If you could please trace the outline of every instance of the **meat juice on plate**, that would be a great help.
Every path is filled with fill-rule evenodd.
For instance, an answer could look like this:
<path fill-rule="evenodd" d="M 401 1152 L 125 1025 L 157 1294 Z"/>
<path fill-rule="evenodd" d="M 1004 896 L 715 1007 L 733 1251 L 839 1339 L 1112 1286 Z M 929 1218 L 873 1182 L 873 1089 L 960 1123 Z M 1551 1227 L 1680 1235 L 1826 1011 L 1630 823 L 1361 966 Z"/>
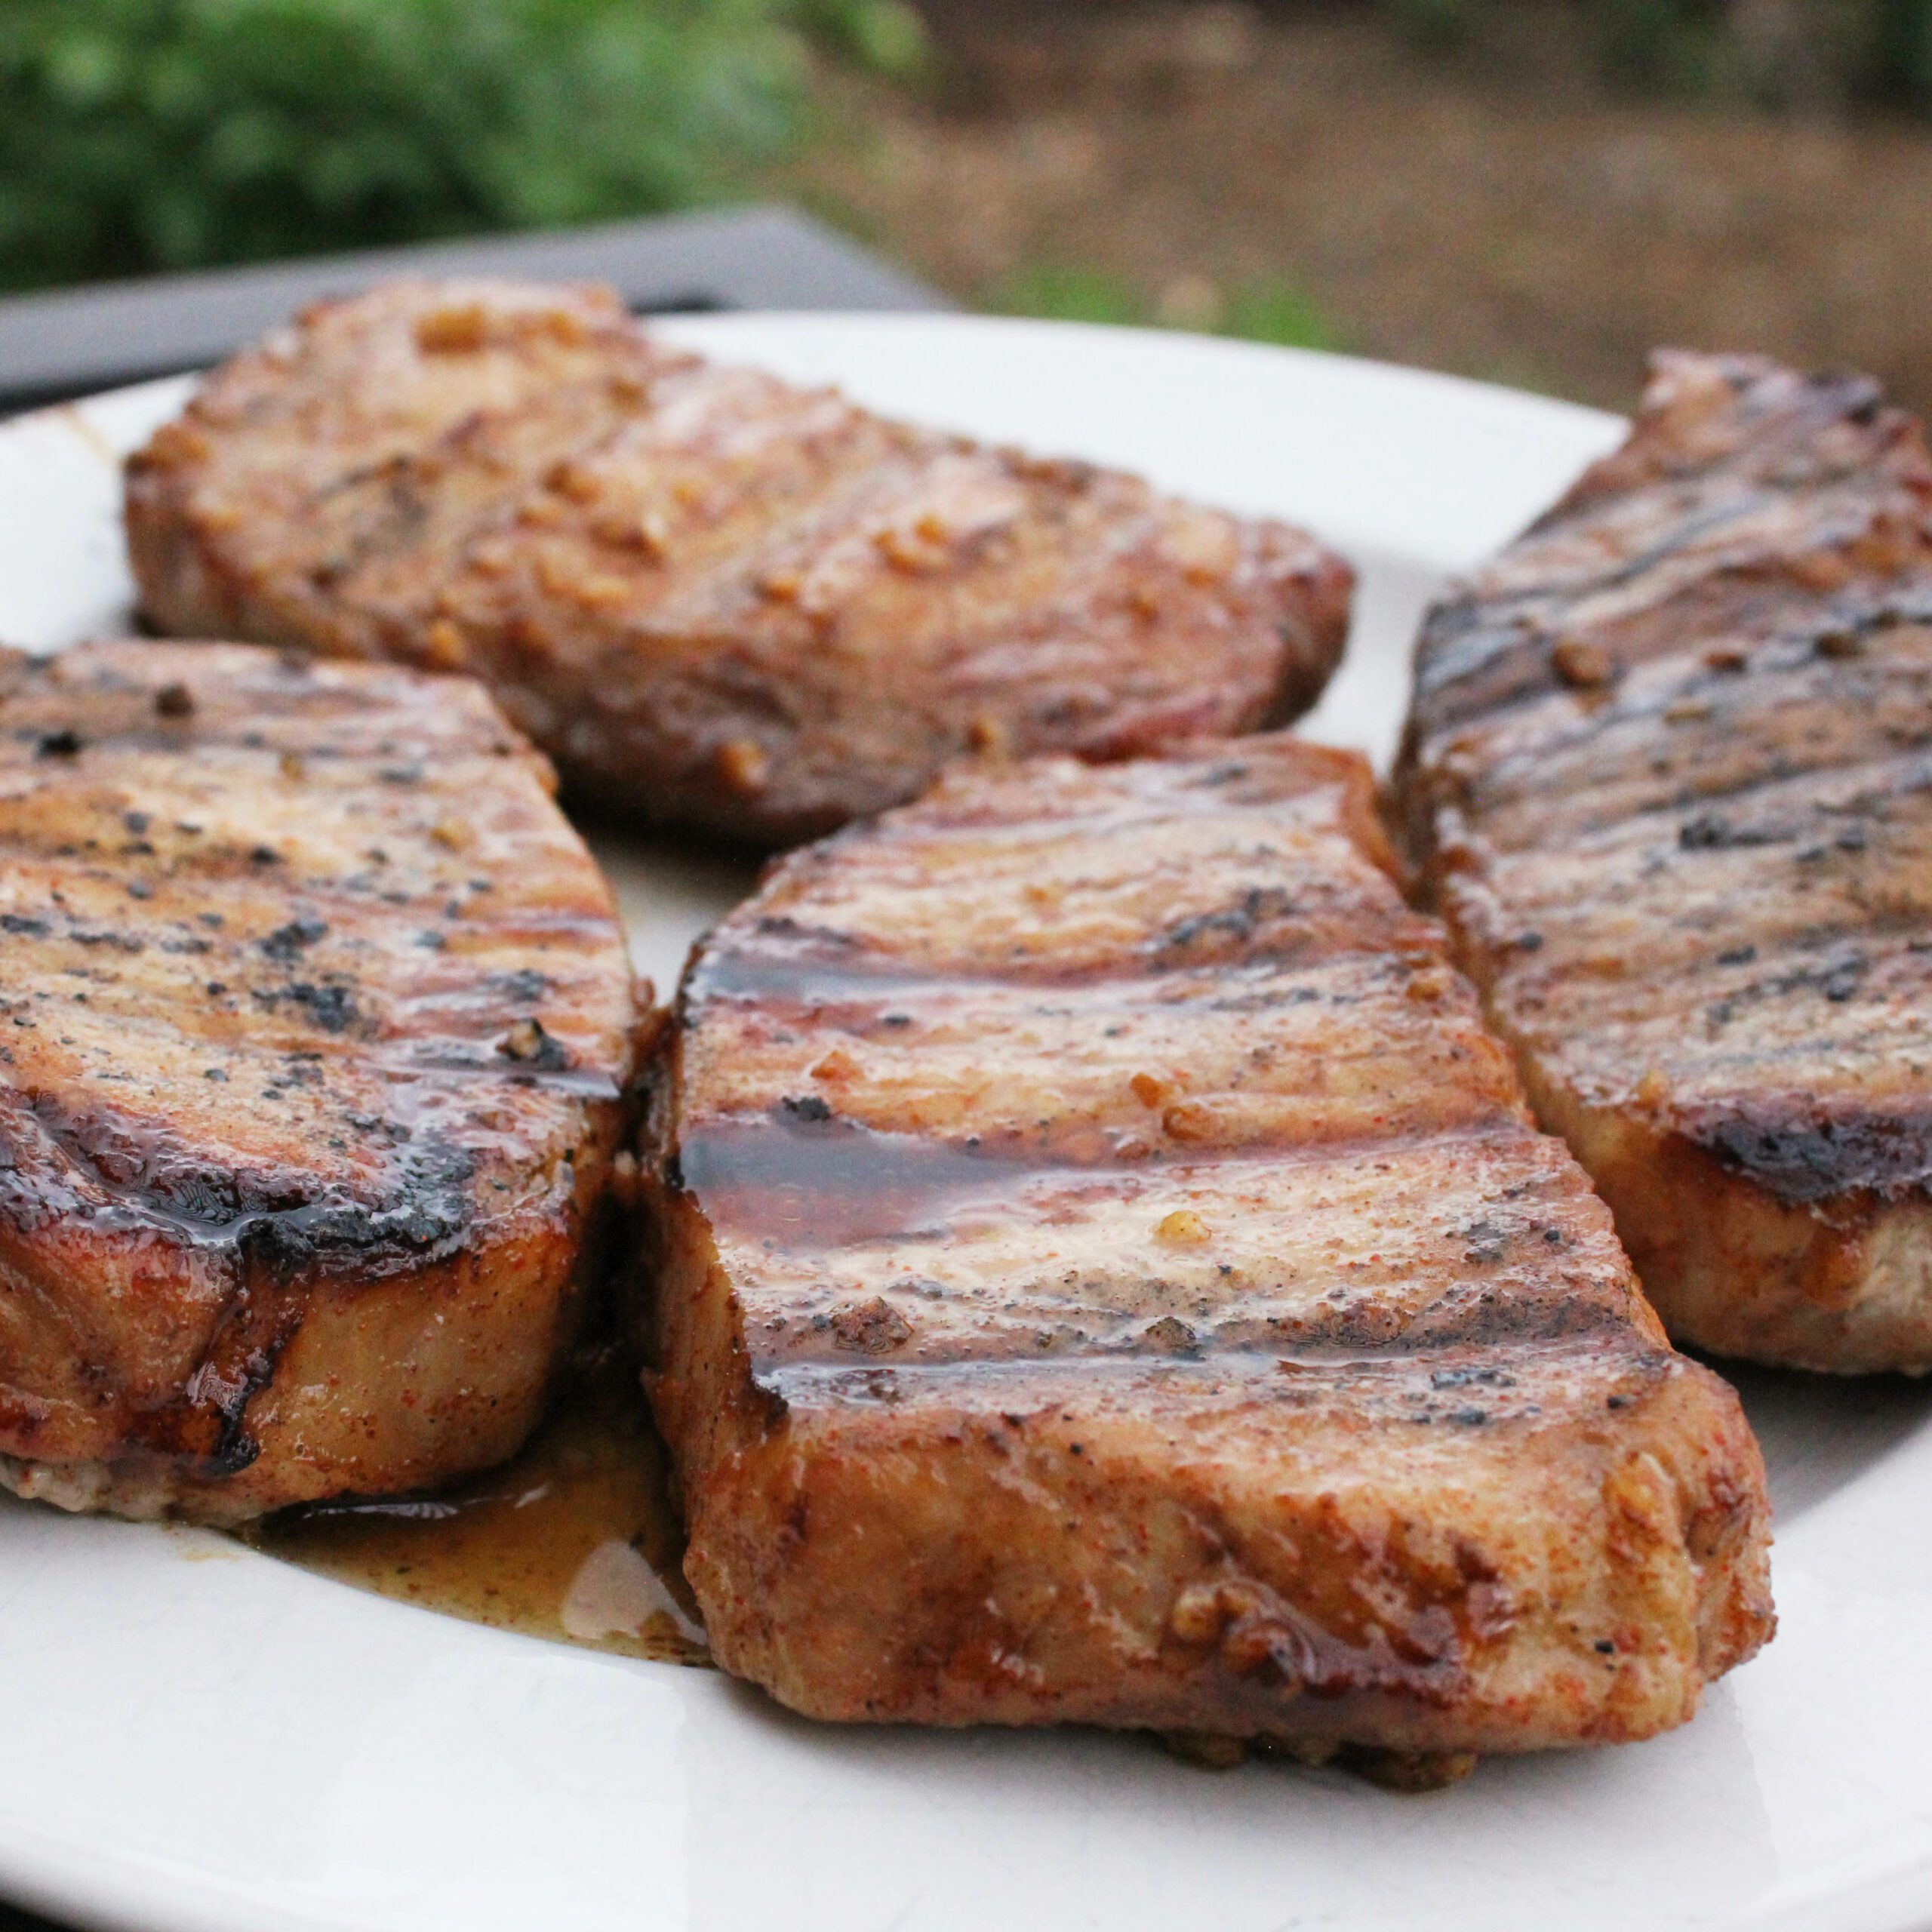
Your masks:
<path fill-rule="evenodd" d="M 573 1385 L 534 1439 L 511 1462 L 424 1497 L 338 1500 L 281 1514 L 246 1534 L 252 1546 L 334 1580 L 415 1606 L 495 1627 L 623 1655 L 697 1666 L 710 1660 L 680 1567 L 683 1536 L 670 1491 L 668 1457 L 648 1417 L 632 1368 L 610 1354 L 578 1367 Z"/>

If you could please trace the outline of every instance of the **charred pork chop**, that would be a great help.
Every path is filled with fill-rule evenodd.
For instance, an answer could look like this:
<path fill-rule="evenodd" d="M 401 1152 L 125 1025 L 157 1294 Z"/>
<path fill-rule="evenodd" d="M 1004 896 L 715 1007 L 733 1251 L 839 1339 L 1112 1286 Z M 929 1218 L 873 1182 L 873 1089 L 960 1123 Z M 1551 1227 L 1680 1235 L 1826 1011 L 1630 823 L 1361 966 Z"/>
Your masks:
<path fill-rule="evenodd" d="M 1275 737 L 1103 768 L 1054 758 L 949 775 L 923 801 L 792 856 L 698 952 L 648 1081 L 646 1186 L 657 1278 L 650 1391 L 676 1461 L 691 1537 L 687 1567 L 721 1662 L 823 1718 L 1029 1724 L 1068 1721 L 1436 1754 L 1638 1738 L 1687 1718 L 1705 1683 L 1752 1653 L 1769 1632 L 1765 1505 L 1758 1452 L 1729 1389 L 1669 1349 L 1581 1169 L 1528 1123 L 1507 1051 L 1488 1035 L 1435 923 L 1401 904 L 1361 760 Z"/>
<path fill-rule="evenodd" d="M 146 612 L 162 627 L 477 673 L 560 767 L 568 787 L 639 814 L 773 845 L 808 836 L 917 793 L 943 761 L 969 746 L 1120 755 L 1176 737 L 1284 721 L 1313 701 L 1340 654 L 1352 580 L 1346 565 L 1297 531 L 1165 500 L 1138 478 L 1076 463 L 1040 461 L 879 418 L 841 398 L 660 346 L 598 290 L 411 284 L 319 308 L 222 371 L 128 466 L 127 525 Z"/>
<path fill-rule="evenodd" d="M 0 663 L 0 1481 L 68 1507 L 232 1520 L 320 1495 L 410 1488 L 506 1456 L 534 1422 L 583 1294 L 632 1051 L 633 996 L 623 938 L 604 882 L 548 795 L 548 771 L 474 683 L 369 667 L 321 666 L 253 648 L 130 643 Z"/>
<path fill-rule="evenodd" d="M 1757 359 L 1663 356 L 1633 435 L 1523 537 L 1433 612 L 1423 632 L 1403 782 L 1407 822 L 1464 963 L 1518 1061 L 1543 1124 L 1564 1135 L 1608 1201 L 1650 1297 L 1677 1337 L 1726 1354 L 1833 1371 L 1932 1368 L 1932 466 L 1917 428 L 1859 377 L 1804 377 Z"/>

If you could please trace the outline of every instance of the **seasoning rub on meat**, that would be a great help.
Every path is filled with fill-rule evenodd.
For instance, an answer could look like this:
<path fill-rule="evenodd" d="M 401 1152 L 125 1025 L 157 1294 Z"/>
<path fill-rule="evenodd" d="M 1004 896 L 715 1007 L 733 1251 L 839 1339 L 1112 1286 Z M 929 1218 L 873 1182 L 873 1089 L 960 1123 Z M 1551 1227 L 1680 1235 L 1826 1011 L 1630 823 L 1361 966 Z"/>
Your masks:
<path fill-rule="evenodd" d="M 1078 463 L 1041 460 L 878 417 L 836 395 L 710 363 L 654 341 L 605 291 L 408 282 L 316 309 L 221 371 L 128 466 L 127 527 L 145 611 L 160 627 L 475 672 L 555 761 L 571 791 L 645 816 L 771 845 L 793 841 L 916 794 L 946 758 L 975 747 L 1121 755 L 1181 737 L 1284 722 L 1313 702 L 1339 656 L 1349 614 L 1349 568 L 1299 531 L 1165 499 L 1137 478 Z"/>
<path fill-rule="evenodd" d="M 633 991 L 609 892 L 548 794 L 549 772 L 475 685 L 226 646 L 89 645 L 48 661 L 0 654 L 0 1482 L 68 1507 L 229 1521 L 329 1494 L 411 1489 L 507 1456 L 534 1423 L 588 1285 L 633 1048 Z"/>
<path fill-rule="evenodd" d="M 956 771 L 919 802 L 791 857 L 699 951 L 647 1081 L 652 1398 L 674 1454 L 691 1531 L 688 1569 L 720 1661 L 813 1716 L 952 1724 L 1079 1722 L 1281 1740 L 1305 1755 L 1369 1746 L 1453 1770 L 1462 1754 L 1642 1737 L 1688 1718 L 1703 1688 L 1769 1635 L 1765 1504 L 1758 1454 L 1730 1391 L 1668 1347 L 1582 1171 L 1529 1124 L 1506 1050 L 1487 1035 L 1436 924 L 1402 905 L 1360 759 L 1275 737 L 1096 768 L 1058 759 Z"/>
<path fill-rule="evenodd" d="M 1609 1203 L 1650 1297 L 1677 1337 L 1720 1352 L 1823 1371 L 1932 1370 L 1932 467 L 1918 429 L 1858 376 L 1803 377 L 1757 358 L 1663 356 L 1633 435 L 1522 538 L 1435 611 L 1423 631 L 1403 785 L 1406 817 L 1435 896 L 1547 1128 L 1564 1134 Z"/>

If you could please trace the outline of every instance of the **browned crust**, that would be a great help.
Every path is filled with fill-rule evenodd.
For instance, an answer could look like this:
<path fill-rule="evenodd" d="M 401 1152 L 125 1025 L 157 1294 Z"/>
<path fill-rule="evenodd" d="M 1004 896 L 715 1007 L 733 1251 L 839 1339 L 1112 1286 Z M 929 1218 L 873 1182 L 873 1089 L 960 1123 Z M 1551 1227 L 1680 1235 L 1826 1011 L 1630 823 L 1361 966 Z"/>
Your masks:
<path fill-rule="evenodd" d="M 946 760 L 968 751 L 1058 749 L 1118 758 L 1180 738 L 1285 722 L 1315 700 L 1340 654 L 1353 578 L 1345 562 L 1296 530 L 1174 502 L 1120 472 L 1029 457 L 875 417 L 835 395 L 706 363 L 654 343 L 606 291 L 405 282 L 315 309 L 214 375 L 184 414 L 129 460 L 126 506 L 130 551 L 146 615 L 176 633 L 234 635 L 479 675 L 558 764 L 572 791 L 626 811 L 769 845 L 790 843 L 914 795 Z"/>
<path fill-rule="evenodd" d="M 609 891 L 549 797 L 549 772 L 475 686 L 224 646 L 88 645 L 42 664 L 13 663 L 0 704 L 0 952 L 6 966 L 0 1058 L 0 1481 L 69 1505 L 229 1520 L 328 1494 L 414 1488 L 509 1454 L 535 1421 L 592 1285 L 611 1160 L 624 1129 L 634 1005 Z"/>
<path fill-rule="evenodd" d="M 1540 1083 L 1531 1068 L 1528 1080 L 1540 1119 L 1568 1140 L 1616 1217 L 1620 1234 L 1653 1302 L 1671 1333 L 1718 1354 L 1839 1374 L 1922 1372 L 1932 1360 L 1932 1212 L 1921 1188 L 1890 1190 L 1853 1182 L 1784 1195 L 1756 1169 L 1737 1168 L 1697 1137 L 1646 1119 L 1641 1110 L 1579 1105 L 1571 1089 Z M 1808 1140 L 1816 1126 L 1797 1122 L 1792 1132 Z"/>
<path fill-rule="evenodd" d="M 1399 904 L 1359 759 L 1281 740 L 1251 740 L 1199 758 L 1081 776 L 1063 764 L 955 777 L 928 801 L 791 858 L 700 952 L 651 1071 L 646 1193 L 651 1399 L 678 1469 L 691 1535 L 687 1567 L 719 1660 L 814 1717 L 942 1724 L 1085 1722 L 1426 1752 L 1522 1749 L 1644 1737 L 1690 1716 L 1703 1683 L 1751 1654 L 1770 1632 L 1761 1466 L 1733 1394 L 1670 1352 L 1575 1164 L 1522 1123 L 1515 1083 L 1444 960 L 1441 931 Z M 1174 1066 L 1192 1041 L 1191 1088 L 1141 1153 L 1100 1151 L 1137 1106 L 1129 1075 Z M 1243 987 L 1238 1041 L 1272 1069 L 1258 1089 L 1235 1084 L 1211 1002 L 1192 1009 L 1186 948 L 1204 944 L 1214 985 Z M 1297 1040 L 1331 1046 L 1325 1098 L 1301 1088 Z M 1084 995 L 1116 1001 L 1111 1035 L 1080 1010 L 1069 1011 Z M 1392 1043 L 1372 1078 L 1351 1057 L 1376 1038 Z M 948 1057 L 956 1033 L 993 1079 Z"/>
<path fill-rule="evenodd" d="M 1837 1372 L 1932 1368 L 1932 1084 L 1922 1053 L 1924 1011 L 1932 993 L 1932 906 L 1921 854 L 1932 803 L 1932 470 L 1917 426 L 1858 376 L 1803 377 L 1758 359 L 1665 355 L 1632 436 L 1505 553 L 1431 613 L 1418 653 L 1416 700 L 1396 791 L 1411 844 L 1497 1029 L 1515 1045 L 1540 1119 L 1568 1137 L 1609 1202 L 1649 1294 L 1675 1337 L 1730 1355 Z"/>

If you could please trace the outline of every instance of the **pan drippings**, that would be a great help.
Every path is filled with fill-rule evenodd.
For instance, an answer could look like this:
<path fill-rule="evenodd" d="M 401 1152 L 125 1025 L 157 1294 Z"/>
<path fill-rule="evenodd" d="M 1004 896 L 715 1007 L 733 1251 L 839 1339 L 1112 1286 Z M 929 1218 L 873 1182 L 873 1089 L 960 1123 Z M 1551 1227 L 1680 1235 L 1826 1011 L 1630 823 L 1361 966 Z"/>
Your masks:
<path fill-rule="evenodd" d="M 654 1660 L 696 1665 L 709 1663 L 703 1635 L 678 1567 L 683 1542 L 664 1454 L 630 1371 L 608 1360 L 584 1370 L 531 1443 L 512 1462 L 427 1497 L 340 1501 L 285 1513 L 248 1534 L 251 1546 L 333 1580 L 423 1608 L 523 1634 Z"/>

